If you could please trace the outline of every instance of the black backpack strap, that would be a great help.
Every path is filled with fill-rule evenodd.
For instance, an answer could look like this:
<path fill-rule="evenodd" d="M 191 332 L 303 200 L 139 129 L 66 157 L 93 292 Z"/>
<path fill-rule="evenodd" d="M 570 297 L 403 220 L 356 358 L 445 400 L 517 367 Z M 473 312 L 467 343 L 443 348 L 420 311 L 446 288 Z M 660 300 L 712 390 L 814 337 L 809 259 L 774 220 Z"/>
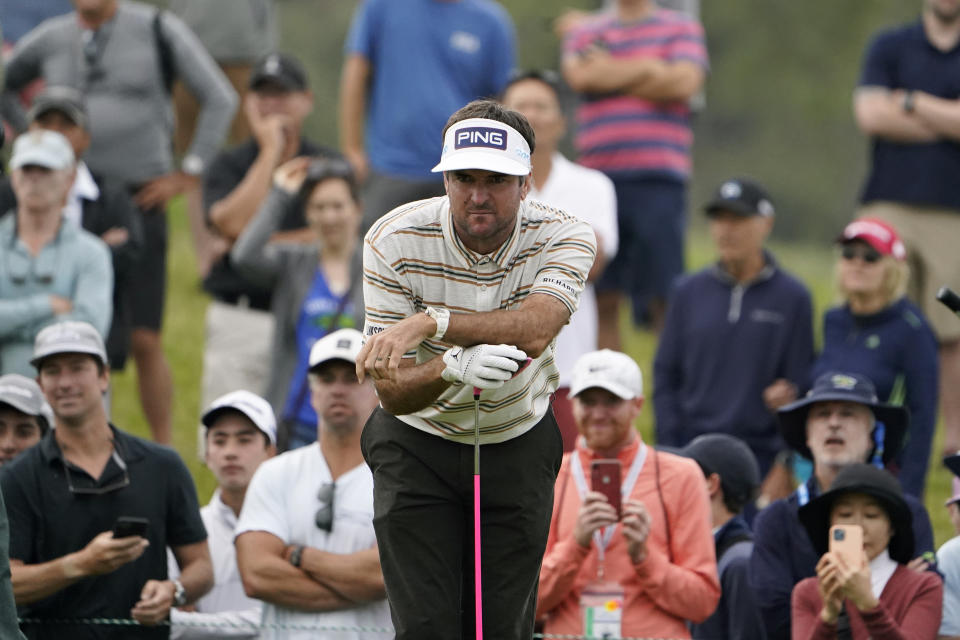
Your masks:
<path fill-rule="evenodd" d="M 160 67 L 162 82 L 168 94 L 172 92 L 172 88 L 175 77 L 175 70 L 172 50 L 169 42 L 163 30 L 162 23 L 162 17 L 165 11 L 158 8 L 154 16 L 152 24 L 154 36 Z"/>

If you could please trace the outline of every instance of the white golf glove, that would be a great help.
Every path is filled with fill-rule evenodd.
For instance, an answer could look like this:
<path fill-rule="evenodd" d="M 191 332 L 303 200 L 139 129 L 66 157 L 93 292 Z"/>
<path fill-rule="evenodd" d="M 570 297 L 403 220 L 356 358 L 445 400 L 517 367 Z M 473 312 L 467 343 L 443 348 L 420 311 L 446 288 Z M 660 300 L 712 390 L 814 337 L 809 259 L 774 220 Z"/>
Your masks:
<path fill-rule="evenodd" d="M 465 348 L 457 346 L 447 350 L 442 357 L 446 367 L 440 375 L 445 381 L 467 385 L 483 389 L 493 389 L 501 387 L 518 369 L 521 363 L 527 359 L 526 354 L 514 346 L 502 344 L 498 345 L 483 344 Z"/>

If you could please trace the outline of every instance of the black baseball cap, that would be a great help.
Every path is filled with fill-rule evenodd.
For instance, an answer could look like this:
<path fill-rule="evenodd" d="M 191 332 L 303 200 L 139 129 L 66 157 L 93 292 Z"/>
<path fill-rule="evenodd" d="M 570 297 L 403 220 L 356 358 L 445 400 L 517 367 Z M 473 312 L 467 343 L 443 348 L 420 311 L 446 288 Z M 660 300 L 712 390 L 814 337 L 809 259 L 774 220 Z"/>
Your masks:
<path fill-rule="evenodd" d="M 783 407 L 777 411 L 781 434 L 788 445 L 795 451 L 812 461 L 812 453 L 807 445 L 806 426 L 808 412 L 811 405 L 819 402 L 840 401 L 856 403 L 870 408 L 877 422 L 884 424 L 883 452 L 882 459 L 885 464 L 895 457 L 902 448 L 909 425 L 909 411 L 904 407 L 880 402 L 872 381 L 860 374 L 836 372 L 827 372 L 818 377 L 805 397 Z"/>
<path fill-rule="evenodd" d="M 28 119 L 32 122 L 49 111 L 60 111 L 76 125 L 86 129 L 88 125 L 88 115 L 84 98 L 81 92 L 72 87 L 64 86 L 48 86 L 34 98 L 31 108 L 28 114 Z"/>
<path fill-rule="evenodd" d="M 281 88 L 286 91 L 305 91 L 308 87 L 307 75 L 303 67 L 298 60 L 286 54 L 275 52 L 263 57 L 256 63 L 252 71 L 249 83 L 250 89 L 255 91 L 267 84 Z"/>
<path fill-rule="evenodd" d="M 718 187 L 712 199 L 704 207 L 705 212 L 709 217 L 720 211 L 729 211 L 744 216 L 760 216 L 769 217 L 774 215 L 774 206 L 766 190 L 756 182 L 748 178 L 734 178 L 725 181 Z"/>
<path fill-rule="evenodd" d="M 716 472 L 720 477 L 721 485 L 725 495 L 744 503 L 750 502 L 761 484 L 760 471 L 754 455 L 750 449 L 742 440 L 727 434 L 701 434 L 676 453 L 695 460 L 707 476 Z"/>

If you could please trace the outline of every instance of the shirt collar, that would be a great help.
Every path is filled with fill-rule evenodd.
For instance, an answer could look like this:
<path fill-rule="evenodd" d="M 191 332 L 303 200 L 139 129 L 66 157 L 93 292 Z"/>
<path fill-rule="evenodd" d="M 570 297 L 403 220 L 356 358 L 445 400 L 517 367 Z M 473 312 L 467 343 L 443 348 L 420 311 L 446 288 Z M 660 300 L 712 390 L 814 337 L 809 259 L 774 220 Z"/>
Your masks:
<path fill-rule="evenodd" d="M 552 186 L 556 182 L 562 182 L 566 177 L 568 165 L 573 164 L 568 160 L 559 152 L 554 152 L 551 156 L 551 170 L 546 180 L 543 184 L 543 188 L 538 190 L 531 174 L 531 188 L 528 197 L 537 200 L 541 200 L 544 193 L 549 192 Z"/>
<path fill-rule="evenodd" d="M 617 454 L 617 458 L 623 462 L 627 463 L 631 462 L 639 450 L 642 439 L 638 433 L 632 442 L 620 450 Z M 594 460 L 607 458 L 588 448 L 585 440 L 582 436 L 578 436 L 576 440 L 576 449 L 582 454 L 582 458 L 586 462 Z"/>
<path fill-rule="evenodd" d="M 143 450 L 133 437 L 118 429 L 113 424 L 107 423 L 113 435 L 113 440 L 121 458 L 128 464 L 143 458 Z M 40 442 L 39 447 L 41 455 L 48 464 L 56 460 L 63 463 L 64 457 L 55 437 L 55 429 L 51 428 Z"/>
<path fill-rule="evenodd" d="M 76 177 L 71 188 L 70 197 L 76 197 L 84 200 L 95 201 L 99 199 L 100 195 L 100 190 L 87 165 L 81 160 L 77 165 Z"/>
<path fill-rule="evenodd" d="M 744 283 L 738 283 L 723 267 L 719 261 L 714 264 L 712 270 L 715 277 L 721 281 L 732 285 L 741 284 L 748 287 L 761 282 L 768 280 L 773 277 L 777 269 L 777 264 L 772 254 L 764 249 L 763 253 L 765 265 L 757 275 L 751 281 Z"/>
<path fill-rule="evenodd" d="M 218 487 L 211 498 L 210 503 L 214 509 L 217 516 L 226 525 L 232 530 L 236 528 L 238 520 L 236 515 L 230 507 L 223 502 L 220 488 Z"/>
<path fill-rule="evenodd" d="M 871 584 L 873 595 L 878 599 L 898 566 L 897 562 L 892 559 L 889 554 L 888 548 L 884 548 L 883 551 L 870 562 Z"/>

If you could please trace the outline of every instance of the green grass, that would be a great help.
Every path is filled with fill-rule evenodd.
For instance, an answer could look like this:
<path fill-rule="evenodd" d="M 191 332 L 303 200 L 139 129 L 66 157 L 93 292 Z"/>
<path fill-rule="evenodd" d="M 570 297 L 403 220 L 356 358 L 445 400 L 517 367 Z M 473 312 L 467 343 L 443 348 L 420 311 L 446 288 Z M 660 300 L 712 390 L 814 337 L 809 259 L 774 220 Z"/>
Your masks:
<path fill-rule="evenodd" d="M 208 297 L 200 290 L 185 211 L 179 199 L 170 208 L 170 224 L 169 285 L 165 320 L 164 343 L 174 378 L 174 445 L 186 462 L 196 481 L 201 502 L 207 502 L 215 487 L 214 478 L 199 459 L 196 450 L 196 430 L 198 425 L 205 312 Z M 806 282 L 812 292 L 815 308 L 814 324 L 819 338 L 822 312 L 832 304 L 832 271 L 834 259 L 831 247 L 790 243 L 773 243 L 771 249 L 782 266 Z M 125 371 L 114 375 L 113 421 L 120 427 L 143 437 L 150 436 L 137 399 L 135 372 L 131 365 Z M 943 504 L 950 492 L 950 473 L 944 469 L 935 453 L 928 476 L 926 505 L 931 517 L 938 546 L 955 535 Z M 656 344 L 651 334 L 631 328 L 625 311 L 622 324 L 624 349 L 639 363 L 644 374 L 646 395 L 652 398 L 652 363 Z M 688 236 L 687 263 L 689 270 L 698 269 L 712 261 L 712 251 L 709 240 L 701 228 L 693 228 Z M 652 403 L 648 402 L 638 422 L 638 426 L 646 441 L 652 442 Z M 938 425 L 932 451 L 940 452 L 942 440 L 942 425 Z"/>

